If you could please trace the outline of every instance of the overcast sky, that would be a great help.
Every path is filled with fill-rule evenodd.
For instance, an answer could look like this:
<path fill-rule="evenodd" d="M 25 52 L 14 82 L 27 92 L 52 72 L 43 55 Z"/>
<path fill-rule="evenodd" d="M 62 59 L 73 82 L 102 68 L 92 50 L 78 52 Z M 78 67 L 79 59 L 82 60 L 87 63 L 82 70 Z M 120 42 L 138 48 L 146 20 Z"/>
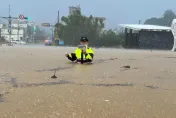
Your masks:
<path fill-rule="evenodd" d="M 139 19 L 143 22 L 148 18 L 155 16 L 158 17 L 162 16 L 163 12 L 168 9 L 173 9 L 171 10 L 176 11 L 176 0 L 1 0 L 0 12 L 0 16 L 8 16 L 8 6 L 10 3 L 11 7 L 11 13 L 13 17 L 17 16 L 17 18 L 19 14 L 25 14 L 23 15 L 30 17 L 31 21 L 42 22 L 48 22 L 55 23 L 57 18 L 57 11 L 60 10 L 60 14 L 61 16 L 66 15 L 68 15 L 68 7 L 74 5 L 80 4 L 82 11 L 83 15 L 88 15 L 92 14 L 94 16 L 101 16 L 106 17 L 106 27 L 109 28 L 115 28 L 119 25 L 117 24 L 126 23 L 138 23 Z"/>

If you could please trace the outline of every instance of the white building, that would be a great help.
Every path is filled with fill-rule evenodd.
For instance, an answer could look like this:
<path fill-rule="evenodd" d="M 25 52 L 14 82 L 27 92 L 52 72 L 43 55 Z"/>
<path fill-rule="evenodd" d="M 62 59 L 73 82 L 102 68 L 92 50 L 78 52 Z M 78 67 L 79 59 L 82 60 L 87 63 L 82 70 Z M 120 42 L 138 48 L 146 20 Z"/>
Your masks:
<path fill-rule="evenodd" d="M 18 29 L 20 30 L 16 29 L 12 29 L 11 32 L 11 36 L 9 34 L 8 29 L 1 29 L 1 37 L 4 37 L 7 41 L 12 40 L 18 40 L 23 39 L 24 31 L 23 29 Z M 11 39 L 9 38 L 11 37 Z"/>
<path fill-rule="evenodd" d="M 81 11 L 80 5 L 75 5 L 77 6 L 70 6 L 69 9 L 69 15 L 75 14 L 73 13 L 77 11 L 78 11 L 82 12 Z"/>
<path fill-rule="evenodd" d="M 6 38 L 4 39 L 8 41 L 11 40 L 19 40 L 23 39 L 24 33 L 24 29 L 28 28 L 27 27 L 27 26 L 26 22 L 18 20 L 13 20 L 12 24 L 11 25 L 11 34 L 10 36 L 8 27 L 3 26 L 3 24 L 0 24 L 0 30 L 1 28 L 0 32 L 0 36 Z"/>

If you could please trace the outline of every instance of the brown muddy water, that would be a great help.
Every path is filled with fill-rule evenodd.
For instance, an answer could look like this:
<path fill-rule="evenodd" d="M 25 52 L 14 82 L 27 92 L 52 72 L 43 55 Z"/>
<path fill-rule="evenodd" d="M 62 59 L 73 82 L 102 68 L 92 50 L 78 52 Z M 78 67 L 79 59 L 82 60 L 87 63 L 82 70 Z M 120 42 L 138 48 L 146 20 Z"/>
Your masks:
<path fill-rule="evenodd" d="M 77 65 L 69 62 L 64 56 L 65 52 L 71 52 L 75 48 L 53 47 L 42 47 L 38 46 L 34 47 L 26 46 L 16 46 L 10 47 L 2 46 L 0 49 L 0 118 L 176 118 L 176 85 L 175 87 L 176 79 L 176 72 L 175 68 L 176 66 L 175 53 L 168 51 L 133 50 L 113 49 L 95 49 L 95 59 L 93 64 L 89 65 Z M 55 74 L 56 78 L 50 78 Z"/>

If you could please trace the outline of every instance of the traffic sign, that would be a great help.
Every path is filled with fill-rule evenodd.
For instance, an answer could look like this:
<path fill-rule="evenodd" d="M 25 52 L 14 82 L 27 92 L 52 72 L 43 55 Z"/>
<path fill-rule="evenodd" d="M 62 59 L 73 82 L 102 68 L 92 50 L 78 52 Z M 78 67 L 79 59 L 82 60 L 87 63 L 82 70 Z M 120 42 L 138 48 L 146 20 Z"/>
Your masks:
<path fill-rule="evenodd" d="M 24 19 L 24 15 L 20 14 L 22 15 L 19 15 L 19 19 L 23 20 Z"/>
<path fill-rule="evenodd" d="M 51 26 L 50 23 L 42 23 L 41 26 L 50 27 Z"/>
<path fill-rule="evenodd" d="M 28 17 L 24 17 L 25 20 L 29 21 L 31 19 Z"/>

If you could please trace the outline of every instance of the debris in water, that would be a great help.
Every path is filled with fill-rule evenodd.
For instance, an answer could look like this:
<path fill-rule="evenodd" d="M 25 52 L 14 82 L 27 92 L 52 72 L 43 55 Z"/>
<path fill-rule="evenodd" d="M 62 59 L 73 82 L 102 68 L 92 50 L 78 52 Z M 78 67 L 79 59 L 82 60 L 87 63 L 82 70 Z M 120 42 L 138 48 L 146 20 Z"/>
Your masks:
<path fill-rule="evenodd" d="M 168 58 L 176 58 L 176 57 L 165 57 Z"/>
<path fill-rule="evenodd" d="M 144 86 L 149 88 L 152 89 L 158 89 L 159 87 L 151 85 L 144 85 Z"/>
<path fill-rule="evenodd" d="M 131 58 L 128 60 L 135 60 L 137 59 Z"/>
<path fill-rule="evenodd" d="M 39 70 L 35 70 L 38 72 L 51 71 L 64 70 L 68 69 L 73 68 L 72 66 L 70 67 L 60 67 L 52 69 L 47 69 Z"/>
<path fill-rule="evenodd" d="M 117 58 L 110 58 L 110 60 L 115 60 L 119 58 Z"/>
<path fill-rule="evenodd" d="M 56 82 L 52 82 L 40 83 L 18 83 L 17 87 L 23 88 L 26 87 L 32 87 L 45 86 L 53 85 L 66 84 L 74 84 L 74 82 L 72 82 L 64 80 L 60 80 Z"/>
<path fill-rule="evenodd" d="M 13 87 L 18 87 L 18 84 L 16 78 L 12 78 L 11 81 Z"/>
<path fill-rule="evenodd" d="M 106 87 L 119 86 L 134 86 L 134 84 L 128 83 L 124 83 L 122 84 L 92 84 L 92 86 L 102 86 Z"/>
<path fill-rule="evenodd" d="M 10 93 L 8 92 L 2 92 L 4 93 L 0 93 L 0 102 L 4 102 L 5 100 L 4 99 L 4 95 Z"/>
<path fill-rule="evenodd" d="M 50 78 L 56 79 L 57 77 L 55 74 L 56 74 L 56 70 L 55 69 L 54 75 Z"/>
<path fill-rule="evenodd" d="M 0 102 L 4 102 L 3 94 L 0 94 Z"/>
<path fill-rule="evenodd" d="M 124 71 L 134 69 L 139 69 L 139 67 L 132 68 L 128 65 L 126 66 L 120 67 L 122 68 L 121 71 Z"/>
<path fill-rule="evenodd" d="M 117 60 L 119 58 L 111 58 L 109 59 L 103 59 L 95 60 L 94 63 L 107 63 L 107 61 L 112 60 Z"/>
<path fill-rule="evenodd" d="M 121 68 L 130 68 L 130 66 L 128 65 L 124 66 Z"/>
<path fill-rule="evenodd" d="M 130 66 L 128 65 L 121 67 L 123 69 L 121 71 L 129 70 L 130 68 Z M 139 69 L 137 68 L 132 68 L 135 69 Z"/>

